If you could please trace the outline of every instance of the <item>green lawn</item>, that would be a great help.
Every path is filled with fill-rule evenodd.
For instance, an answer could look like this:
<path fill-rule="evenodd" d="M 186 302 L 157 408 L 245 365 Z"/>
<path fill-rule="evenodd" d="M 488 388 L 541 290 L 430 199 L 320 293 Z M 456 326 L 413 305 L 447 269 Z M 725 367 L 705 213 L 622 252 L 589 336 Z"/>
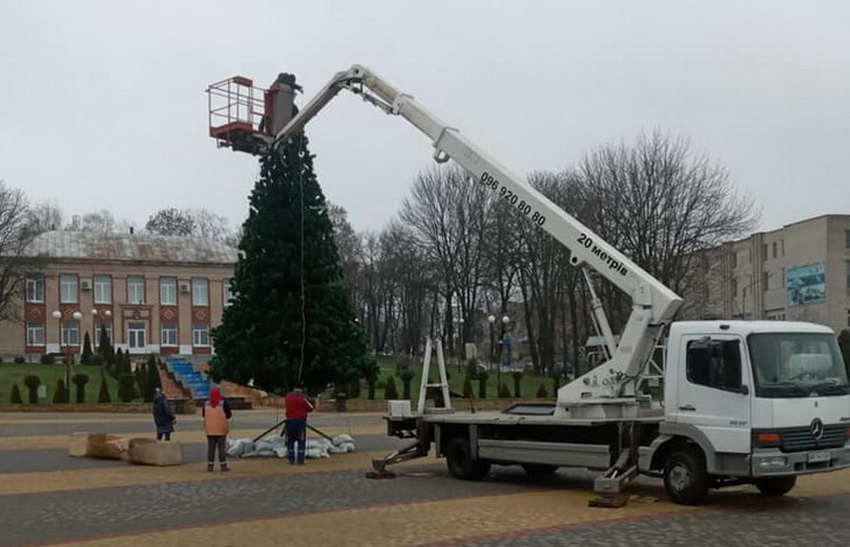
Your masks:
<path fill-rule="evenodd" d="M 551 378 L 538 376 L 527 372 L 523 374 L 520 384 L 522 398 L 527 399 L 536 398 L 537 391 L 541 384 L 545 386 L 549 398 L 554 398 L 553 389 L 553 382 Z M 403 397 L 403 384 L 396 372 L 396 365 L 397 359 L 393 357 L 379 356 L 377 360 L 381 370 L 379 381 L 384 382 L 390 374 L 394 377 L 399 397 Z M 462 394 L 465 375 L 465 371 L 458 366 L 457 360 L 446 362 L 446 366 L 451 391 Z M 414 374 L 414 378 L 411 382 L 411 396 L 412 400 L 418 400 L 423 365 L 421 356 L 415 361 L 411 362 L 410 367 Z M 490 371 L 487 381 L 487 399 L 496 398 L 498 393 L 497 384 L 497 373 L 495 369 Z M 502 371 L 500 375 L 501 383 L 506 385 L 513 398 L 514 391 L 514 380 L 511 373 Z M 438 366 L 434 357 L 430 365 L 430 373 L 431 383 L 438 383 Z M 475 379 L 472 384 L 474 394 L 477 399 L 479 382 Z M 381 387 L 376 392 L 376 398 L 384 399 L 384 391 Z"/>
<path fill-rule="evenodd" d="M 22 364 L 0 363 L 0 404 L 9 404 L 12 386 L 16 383 L 21 393 L 21 397 L 26 405 L 28 398 L 28 391 L 23 381 L 24 377 L 31 374 L 38 376 L 47 389 L 47 396 L 38 402 L 42 404 L 51 404 L 55 393 L 58 380 L 62 379 L 64 381 L 66 373 L 66 364 Z M 78 364 L 69 366 L 71 378 L 78 373 L 87 374 L 90 380 L 85 387 L 85 403 L 96 403 L 101 381 L 101 369 L 97 366 L 87 366 Z M 117 402 L 118 384 L 116 379 L 106 375 L 110 395 L 113 402 Z M 73 404 L 76 397 L 76 386 L 71 382 L 70 391 L 70 399 Z"/>

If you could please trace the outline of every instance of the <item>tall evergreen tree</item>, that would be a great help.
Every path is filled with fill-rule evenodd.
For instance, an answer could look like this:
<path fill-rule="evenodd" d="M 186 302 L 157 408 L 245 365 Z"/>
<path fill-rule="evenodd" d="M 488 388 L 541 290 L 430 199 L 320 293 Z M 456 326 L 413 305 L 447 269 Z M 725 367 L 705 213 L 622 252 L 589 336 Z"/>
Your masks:
<path fill-rule="evenodd" d="M 327 203 L 314 174 L 313 159 L 307 148 L 307 139 L 302 133 L 261 159 L 261 174 L 251 194 L 249 212 L 239 245 L 240 253 L 231 287 L 234 294 L 231 305 L 225 309 L 220 326 L 213 330 L 215 355 L 211 362 L 210 373 L 214 380 L 227 379 L 243 384 L 253 379 L 255 386 L 274 392 L 285 391 L 302 381 L 309 390 L 324 389 L 330 382 L 338 385 L 367 375 L 366 338 L 355 318 L 353 308 L 343 282 L 339 254 L 334 241 Z"/>

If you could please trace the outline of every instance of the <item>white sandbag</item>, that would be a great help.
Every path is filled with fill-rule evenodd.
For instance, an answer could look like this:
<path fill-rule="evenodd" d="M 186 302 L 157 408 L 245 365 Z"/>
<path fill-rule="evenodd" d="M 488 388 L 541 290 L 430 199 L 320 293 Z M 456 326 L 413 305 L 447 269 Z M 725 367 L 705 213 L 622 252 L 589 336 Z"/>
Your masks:
<path fill-rule="evenodd" d="M 334 437 L 333 436 L 332 443 L 334 446 L 338 446 L 344 443 L 354 443 L 354 439 L 349 435 L 345 434 L 341 434 Z"/>
<path fill-rule="evenodd" d="M 345 442 L 336 447 L 341 453 L 347 453 L 354 452 L 355 450 L 355 446 L 354 442 Z"/>
<path fill-rule="evenodd" d="M 243 457 L 255 450 L 254 444 L 252 440 L 247 438 L 232 440 L 228 438 L 227 443 L 226 454 L 231 457 Z"/>
<path fill-rule="evenodd" d="M 314 459 L 329 458 L 328 452 L 317 448 L 308 448 L 305 452 L 305 456 L 310 459 Z"/>

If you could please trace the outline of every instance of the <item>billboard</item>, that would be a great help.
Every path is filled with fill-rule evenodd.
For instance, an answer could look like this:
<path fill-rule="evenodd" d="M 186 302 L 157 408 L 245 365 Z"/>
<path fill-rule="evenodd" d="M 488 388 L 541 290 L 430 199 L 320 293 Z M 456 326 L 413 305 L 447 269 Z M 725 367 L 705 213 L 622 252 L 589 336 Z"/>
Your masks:
<path fill-rule="evenodd" d="M 788 269 L 787 276 L 788 306 L 790 307 L 813 303 L 825 302 L 826 298 L 825 279 L 825 263 L 817 263 Z"/>

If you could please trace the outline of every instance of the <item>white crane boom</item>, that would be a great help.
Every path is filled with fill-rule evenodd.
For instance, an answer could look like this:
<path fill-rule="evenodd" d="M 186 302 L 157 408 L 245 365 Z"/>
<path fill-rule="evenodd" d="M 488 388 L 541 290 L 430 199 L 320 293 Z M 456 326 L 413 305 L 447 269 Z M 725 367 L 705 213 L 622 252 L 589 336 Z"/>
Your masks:
<path fill-rule="evenodd" d="M 630 296 L 632 303 L 632 311 L 616 349 L 610 360 L 561 388 L 558 393 L 559 411 L 588 404 L 621 401 L 634 398 L 637 383 L 664 328 L 681 304 L 681 298 L 535 189 L 522 178 L 513 174 L 454 129 L 448 126 L 418 103 L 412 96 L 401 93 L 370 70 L 360 65 L 353 65 L 350 69 L 340 72 L 275 135 L 274 143 L 286 140 L 295 134 L 344 88 L 360 95 L 389 114 L 399 115 L 411 123 L 431 139 L 435 150 L 435 161 L 443 162 L 450 158 L 459 164 L 477 181 L 505 200 L 520 214 L 547 232 L 571 251 L 572 266 L 588 265 Z"/>

